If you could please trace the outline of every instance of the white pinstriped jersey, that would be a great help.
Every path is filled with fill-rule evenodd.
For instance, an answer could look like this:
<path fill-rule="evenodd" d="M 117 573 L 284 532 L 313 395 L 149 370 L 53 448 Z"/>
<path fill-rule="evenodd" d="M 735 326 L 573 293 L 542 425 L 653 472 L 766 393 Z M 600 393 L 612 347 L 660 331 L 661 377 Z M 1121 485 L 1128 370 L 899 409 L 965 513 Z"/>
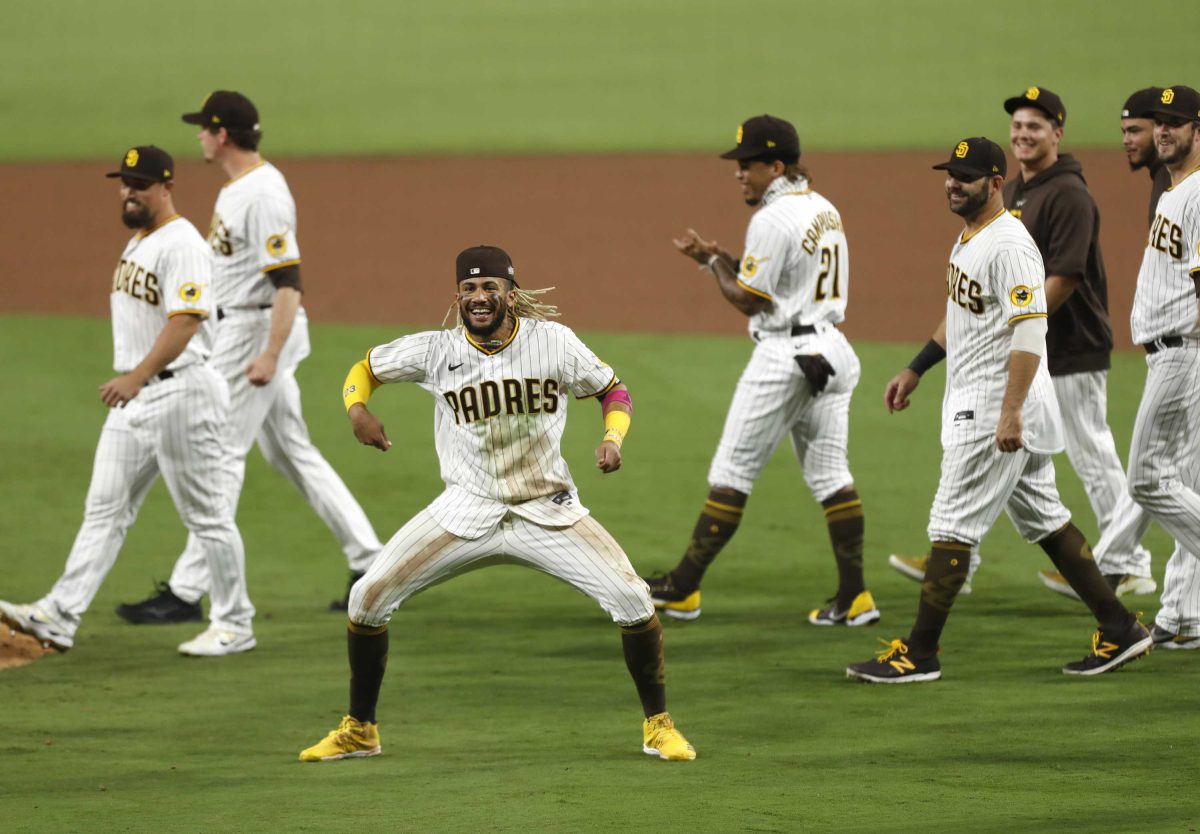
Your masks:
<path fill-rule="evenodd" d="M 946 326 L 947 373 L 943 404 L 942 441 L 944 447 L 958 446 L 992 435 L 996 429 L 1006 386 L 1013 324 L 1025 318 L 1047 315 L 1044 268 L 1040 253 L 1022 222 L 1003 210 L 973 234 L 960 234 L 952 250 L 946 276 L 947 287 Z M 1046 363 L 1040 362 L 1022 411 L 1025 446 L 1035 453 L 1055 453 L 1063 450 L 1061 418 Z"/>
<path fill-rule="evenodd" d="M 509 511 L 541 525 L 568 526 L 586 515 L 559 447 L 567 418 L 568 393 L 580 399 L 605 393 L 618 382 L 612 369 L 597 358 L 570 329 L 557 323 L 518 318 L 512 337 L 502 346 L 489 350 L 478 345 L 462 328 L 417 333 L 371 349 L 368 355 L 369 370 L 379 382 L 416 382 L 435 396 L 435 441 L 446 491 L 428 507 L 440 525 L 457 536 L 472 539 L 484 535 Z"/>
<path fill-rule="evenodd" d="M 225 308 L 256 307 L 273 304 L 275 290 L 266 273 L 281 267 L 300 263 L 295 202 L 281 172 L 268 162 L 264 161 L 225 184 L 219 193 L 210 226 L 208 239 L 215 256 L 214 281 L 217 305 Z"/>
<path fill-rule="evenodd" d="M 812 190 L 807 180 L 792 182 L 781 176 L 773 181 L 764 194 L 761 207 L 753 216 L 748 227 L 738 282 L 745 290 L 774 302 L 770 308 L 751 317 L 749 323 L 750 332 L 789 330 L 793 325 L 825 323 L 837 324 L 844 320 L 848 293 L 849 263 L 847 243 L 839 213 L 827 199 Z"/>
<path fill-rule="evenodd" d="M 1192 276 L 1200 273 L 1200 169 L 1195 169 L 1178 185 L 1167 190 L 1160 198 L 1151 227 L 1138 276 L 1131 322 L 1132 335 L 1136 343 L 1143 344 L 1165 336 L 1195 334 L 1199 332 L 1197 302 Z"/>
<path fill-rule="evenodd" d="M 150 351 L 170 316 L 189 313 L 208 319 L 212 309 L 212 258 L 204 240 L 192 224 L 177 214 L 150 230 L 140 231 L 129 241 L 114 272 L 110 298 L 114 345 L 114 369 L 121 374 L 132 370 Z M 212 347 L 212 328 L 206 320 L 179 356 L 166 367 L 173 370 L 203 361 L 210 355 Z"/>

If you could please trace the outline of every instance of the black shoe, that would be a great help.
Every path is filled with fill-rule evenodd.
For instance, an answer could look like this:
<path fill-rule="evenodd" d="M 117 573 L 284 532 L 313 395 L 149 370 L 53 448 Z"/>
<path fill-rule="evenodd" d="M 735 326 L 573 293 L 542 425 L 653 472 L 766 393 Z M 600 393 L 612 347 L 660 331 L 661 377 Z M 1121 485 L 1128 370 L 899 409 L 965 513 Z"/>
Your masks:
<path fill-rule="evenodd" d="M 1099 629 L 1092 635 L 1092 652 L 1081 660 L 1067 664 L 1062 668 L 1063 674 L 1086 676 L 1091 676 L 1114 670 L 1137 658 L 1149 653 L 1154 647 L 1154 642 L 1149 630 L 1136 619 L 1120 634 L 1110 635 Z"/>
<path fill-rule="evenodd" d="M 364 576 L 366 572 L 351 571 L 345 595 L 343 599 L 330 602 L 328 608 L 332 611 L 337 611 L 344 612 L 348 610 L 350 592 L 356 582 Z"/>
<path fill-rule="evenodd" d="M 699 587 L 685 589 L 676 585 L 670 572 L 643 578 L 649 588 L 652 602 L 657 610 L 662 611 L 666 616 L 676 619 L 688 621 L 697 619 L 701 613 L 701 599 Z"/>
<path fill-rule="evenodd" d="M 916 682 L 932 681 L 940 678 L 940 664 L 936 653 L 924 658 L 910 655 L 908 645 L 901 638 L 889 641 L 883 641 L 888 648 L 879 653 L 875 659 L 851 665 L 846 668 L 847 677 L 870 683 L 894 684 Z"/>
<path fill-rule="evenodd" d="M 1151 630 L 1151 635 L 1155 648 L 1162 648 L 1170 650 L 1187 650 L 1200 648 L 1200 636 L 1185 636 L 1174 633 L 1162 628 L 1155 624 Z"/>
<path fill-rule="evenodd" d="M 204 621 L 203 612 L 199 602 L 189 603 L 174 594 L 168 583 L 162 582 L 156 585 L 158 593 L 143 601 L 135 604 L 121 604 L 115 610 L 117 615 L 132 623 L 154 625 Z"/>

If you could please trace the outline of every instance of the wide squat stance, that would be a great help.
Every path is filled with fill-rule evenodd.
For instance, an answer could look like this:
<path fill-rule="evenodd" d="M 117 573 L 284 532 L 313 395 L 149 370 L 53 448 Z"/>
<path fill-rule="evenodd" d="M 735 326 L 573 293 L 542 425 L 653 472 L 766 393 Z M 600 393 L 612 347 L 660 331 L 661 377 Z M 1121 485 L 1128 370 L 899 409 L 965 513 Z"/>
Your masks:
<path fill-rule="evenodd" d="M 758 207 L 750 222 L 741 261 L 691 230 L 675 244 L 681 253 L 708 267 L 726 300 L 749 318 L 749 333 L 756 344 L 750 362 L 740 378 L 708 476 L 710 491 L 684 554 L 673 570 L 647 579 L 656 606 L 672 617 L 691 620 L 701 614 L 700 586 L 703 575 L 739 527 L 753 484 L 785 435 L 789 435 L 811 494 L 823 507 L 837 567 L 838 588 L 826 607 L 812 610 L 808 618 L 812 624 L 859 626 L 878 621 L 881 615 L 863 581 L 864 515 L 847 462 L 849 404 L 861 370 L 855 351 L 836 326 L 845 318 L 849 279 L 848 249 L 840 215 L 829 201 L 811 189 L 809 173 L 799 165 L 800 145 L 795 127 L 783 119 L 764 115 L 750 118 L 737 129 L 737 146 L 721 156 L 738 162 L 736 175 L 746 204 Z"/>
<path fill-rule="evenodd" d="M 218 90 L 207 97 L 200 111 L 182 115 L 183 122 L 201 127 L 197 136 L 203 155 L 229 178 L 218 195 L 209 231 L 214 260 L 214 292 L 219 323 L 211 362 L 229 385 L 232 407 L 227 443 L 231 448 L 223 491 L 236 512 L 244 480 L 246 458 L 256 441 L 267 461 L 298 489 L 336 537 L 349 563 L 351 585 L 364 571 L 382 547 L 367 517 L 343 481 L 311 441 L 302 413 L 300 389 L 295 377 L 299 363 L 311 353 L 306 312 L 301 304 L 303 289 L 295 203 L 282 173 L 261 156 L 258 149 L 262 136 L 257 109 L 242 93 Z M 138 603 L 121 605 L 116 613 L 135 624 L 160 624 L 200 618 L 200 598 L 209 590 L 210 580 L 192 535 L 168 582 L 160 585 L 158 593 Z M 330 606 L 344 610 L 340 600 Z"/>
<path fill-rule="evenodd" d="M 1087 657 L 1062 667 L 1065 674 L 1094 675 L 1110 671 L 1152 650 L 1149 631 L 1121 604 L 1100 573 L 1082 534 L 1072 523 L 1056 489 L 1052 455 L 1063 450 L 1062 420 L 1045 362 L 1047 309 L 1044 267 L 1036 245 L 1020 221 L 1004 210 L 1001 191 L 1007 164 L 1002 148 L 984 137 L 959 141 L 948 161 L 933 167 L 947 171 L 945 184 L 950 210 L 964 219 L 965 228 L 952 250 L 946 277 L 946 315 L 932 338 L 913 363 L 890 381 L 884 394 L 888 411 L 904 410 L 923 370 L 945 357 L 947 369 L 942 418 L 943 467 L 928 526 L 931 547 L 915 624 L 907 639 L 895 639 L 874 659 L 847 667 L 847 676 L 874 683 L 904 683 L 940 678 L 939 641 L 952 605 L 967 576 L 969 555 L 1004 509 L 1025 540 L 1039 545 L 1100 623 Z"/>
<path fill-rule="evenodd" d="M 81 619 L 113 564 L 143 501 L 160 471 L 189 534 L 193 537 L 213 582 L 209 629 L 178 647 L 186 655 L 225 655 L 255 648 L 251 622 L 254 612 L 246 593 L 243 543 L 219 483 L 226 455 L 223 441 L 228 419 L 229 395 L 225 382 L 206 363 L 214 341 L 208 320 L 212 311 L 211 264 L 208 248 L 194 226 L 175 212 L 172 197 L 174 164 L 166 152 L 154 146 L 139 146 L 128 150 L 118 171 L 107 175 L 121 180 L 122 221 L 137 232 L 126 246 L 110 283 L 116 377 L 100 386 L 100 398 L 110 409 L 100 436 L 82 524 L 69 555 L 64 573 L 45 597 L 30 606 L 0 602 L 0 618 L 61 652 L 71 648 Z"/>
<path fill-rule="evenodd" d="M 377 755 L 381 751 L 375 713 L 388 652 L 388 622 L 401 604 L 427 587 L 485 565 L 505 562 L 525 565 L 560 579 L 595 600 L 620 625 L 625 659 L 644 708 L 643 751 L 668 760 L 693 760 L 696 752 L 674 725 L 666 709 L 662 631 L 644 582 L 637 576 L 621 547 L 582 505 L 560 449 L 569 396 L 601 399 L 605 436 L 596 453 L 596 466 L 607 474 L 621 467 L 620 447 L 630 423 L 631 403 L 626 387 L 567 327 L 544 320 L 558 311 L 536 299 L 540 292 L 519 289 L 510 257 L 498 247 L 478 246 L 460 252 L 456 265 L 458 327 L 418 333 L 375 348 L 349 372 L 343 394 L 356 438 L 385 452 L 391 445 L 379 420 L 367 410 L 366 401 L 378 384 L 414 381 L 435 395 L 435 441 L 447 490 L 397 532 L 350 595 L 348 645 L 351 672 L 349 713 L 327 738 L 300 753 L 302 762 Z"/>

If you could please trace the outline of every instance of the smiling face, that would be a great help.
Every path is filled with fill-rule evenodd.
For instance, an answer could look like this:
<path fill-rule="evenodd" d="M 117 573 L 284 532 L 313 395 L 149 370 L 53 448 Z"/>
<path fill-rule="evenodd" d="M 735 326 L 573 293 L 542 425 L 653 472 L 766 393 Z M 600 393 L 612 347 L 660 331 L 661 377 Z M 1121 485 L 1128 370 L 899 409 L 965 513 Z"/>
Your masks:
<path fill-rule="evenodd" d="M 508 278 L 480 277 L 459 281 L 457 299 L 460 315 L 465 327 L 471 335 L 482 338 L 491 337 L 503 326 L 509 315 L 509 311 L 515 299 L 515 293 L 512 282 Z"/>
<path fill-rule="evenodd" d="M 156 224 L 169 200 L 169 187 L 172 183 L 157 183 L 133 177 L 122 177 L 120 191 L 122 203 L 122 221 L 129 229 L 149 229 Z"/>
<path fill-rule="evenodd" d="M 1161 114 L 1154 117 L 1154 137 L 1159 159 L 1165 164 L 1176 165 L 1182 163 L 1192 155 L 1196 145 L 1197 124 L 1180 118 Z"/>
<path fill-rule="evenodd" d="M 1121 118 L 1122 145 L 1131 170 L 1137 170 L 1153 163 L 1157 156 L 1154 138 L 1154 123 L 1152 119 L 1142 118 Z"/>
<path fill-rule="evenodd" d="M 1014 155 L 1024 169 L 1041 170 L 1052 164 L 1056 160 L 1058 146 L 1062 136 L 1062 128 L 1053 122 L 1045 112 L 1036 107 L 1021 107 L 1013 112 L 1010 127 L 1010 142 Z"/>
<path fill-rule="evenodd" d="M 969 218 L 979 213 L 988 202 L 991 184 L 998 178 L 984 176 L 974 180 L 961 179 L 948 172 L 945 181 L 945 186 L 950 210 L 954 213 L 965 218 Z"/>
<path fill-rule="evenodd" d="M 735 176 L 741 187 L 743 198 L 747 205 L 755 206 L 760 203 L 765 192 L 772 182 L 783 173 L 785 166 L 781 161 L 766 162 L 759 160 L 743 160 L 738 162 Z"/>

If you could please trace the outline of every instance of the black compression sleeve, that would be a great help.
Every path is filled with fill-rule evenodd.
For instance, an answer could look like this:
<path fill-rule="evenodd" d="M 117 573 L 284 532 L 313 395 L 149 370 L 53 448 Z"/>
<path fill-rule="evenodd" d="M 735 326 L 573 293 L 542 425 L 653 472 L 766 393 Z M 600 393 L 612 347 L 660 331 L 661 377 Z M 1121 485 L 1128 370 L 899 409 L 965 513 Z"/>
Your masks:
<path fill-rule="evenodd" d="M 946 358 L 946 350 L 934 340 L 930 339 L 907 367 L 915 372 L 918 376 L 922 376 L 925 372 Z"/>
<path fill-rule="evenodd" d="M 266 274 L 268 278 L 277 289 L 281 287 L 291 287 L 303 293 L 299 264 L 290 264 L 268 271 Z"/>

